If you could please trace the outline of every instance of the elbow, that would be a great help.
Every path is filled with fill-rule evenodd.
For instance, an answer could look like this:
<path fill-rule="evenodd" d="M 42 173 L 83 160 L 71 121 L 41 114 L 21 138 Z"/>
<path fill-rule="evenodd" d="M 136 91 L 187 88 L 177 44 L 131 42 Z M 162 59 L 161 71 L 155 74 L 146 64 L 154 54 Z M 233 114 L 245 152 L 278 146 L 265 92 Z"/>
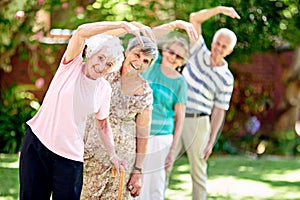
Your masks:
<path fill-rule="evenodd" d="M 191 12 L 193 13 L 190 13 L 189 18 L 190 23 L 196 22 L 195 21 L 195 17 L 196 13 L 195 12 Z"/>
<path fill-rule="evenodd" d="M 86 33 L 88 32 L 85 24 L 81 24 L 83 25 L 79 25 L 74 33 L 74 35 L 78 36 L 76 37 L 86 38 Z"/>

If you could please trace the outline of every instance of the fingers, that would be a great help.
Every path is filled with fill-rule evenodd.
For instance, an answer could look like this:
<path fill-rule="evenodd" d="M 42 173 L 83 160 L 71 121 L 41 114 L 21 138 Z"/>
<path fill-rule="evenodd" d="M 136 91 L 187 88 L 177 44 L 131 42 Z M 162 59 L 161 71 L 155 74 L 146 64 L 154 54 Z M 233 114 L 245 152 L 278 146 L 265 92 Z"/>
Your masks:
<path fill-rule="evenodd" d="M 230 17 L 240 19 L 240 17 L 233 7 L 228 7 L 228 14 Z"/>
<path fill-rule="evenodd" d="M 187 33 L 190 39 L 196 41 L 198 39 L 198 35 L 196 30 L 193 25 L 189 25 L 186 31 L 187 31 Z"/>
<path fill-rule="evenodd" d="M 148 37 L 152 42 L 156 44 L 156 38 L 151 28 L 147 26 L 145 26 L 141 28 L 141 33 L 142 31 L 143 35 Z"/>
<path fill-rule="evenodd" d="M 196 41 L 198 38 L 198 34 L 196 30 L 194 25 L 191 23 L 181 20 L 176 20 L 175 23 L 176 23 L 176 27 L 181 28 L 179 29 L 184 29 L 188 35 L 191 40 Z"/>
<path fill-rule="evenodd" d="M 126 27 L 127 32 L 136 36 L 140 44 L 143 48 L 144 44 L 141 38 L 141 35 L 143 35 L 147 37 L 154 43 L 156 43 L 155 35 L 154 34 L 151 28 L 140 23 L 136 22 L 131 22 L 127 24 L 127 29 Z"/>
<path fill-rule="evenodd" d="M 240 17 L 236 11 L 232 8 L 231 14 L 232 12 L 231 17 L 234 18 L 240 19 Z"/>
<path fill-rule="evenodd" d="M 140 191 L 142 186 L 142 174 L 140 173 L 134 173 L 134 171 L 131 175 L 130 179 L 127 185 L 128 192 L 129 190 L 132 197 L 136 197 L 140 195 Z"/>
<path fill-rule="evenodd" d="M 140 187 L 134 187 L 131 183 L 128 187 L 128 191 L 129 190 L 132 197 L 136 197 L 140 195 Z"/>
<path fill-rule="evenodd" d="M 113 159 L 111 159 L 111 161 L 114 166 L 116 170 L 118 175 L 120 174 L 120 168 L 122 168 L 122 170 L 126 169 L 126 160 L 120 158 L 116 156 L 115 155 Z"/>

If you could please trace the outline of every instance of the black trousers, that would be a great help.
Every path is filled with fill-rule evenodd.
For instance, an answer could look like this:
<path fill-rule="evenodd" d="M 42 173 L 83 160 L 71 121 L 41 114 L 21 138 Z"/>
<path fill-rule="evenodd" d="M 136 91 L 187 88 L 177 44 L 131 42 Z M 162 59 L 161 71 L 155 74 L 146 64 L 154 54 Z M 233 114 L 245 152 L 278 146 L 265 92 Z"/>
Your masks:
<path fill-rule="evenodd" d="M 83 180 L 83 163 L 65 158 L 53 153 L 43 145 L 29 127 L 26 133 L 23 142 L 20 160 L 19 172 L 20 178 L 20 200 L 49 200 L 51 195 L 53 200 L 79 200 L 82 188 Z"/>

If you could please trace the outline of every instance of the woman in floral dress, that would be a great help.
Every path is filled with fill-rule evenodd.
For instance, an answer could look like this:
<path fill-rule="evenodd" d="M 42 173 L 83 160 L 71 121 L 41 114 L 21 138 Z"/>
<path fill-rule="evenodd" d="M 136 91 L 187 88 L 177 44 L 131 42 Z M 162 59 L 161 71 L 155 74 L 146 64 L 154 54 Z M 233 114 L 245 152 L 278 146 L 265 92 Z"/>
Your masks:
<path fill-rule="evenodd" d="M 109 157 L 99 138 L 95 122 L 94 116 L 89 116 L 86 126 L 85 137 L 84 176 L 84 181 L 81 199 L 104 199 L 117 200 L 120 186 L 122 188 L 122 199 L 128 199 L 130 194 L 134 197 L 139 195 L 142 182 L 142 167 L 147 145 L 148 135 L 149 137 L 153 100 L 152 95 L 152 91 L 148 84 L 140 75 L 157 57 L 157 46 L 146 37 L 142 37 L 144 46 L 140 46 L 138 40 L 135 38 L 131 40 L 125 53 L 125 59 L 119 72 L 109 74 L 106 78 L 110 83 L 112 88 L 112 94 L 109 120 L 113 131 L 116 154 L 126 160 L 127 164 L 125 170 L 123 180 L 125 181 L 120 185 L 120 172 L 114 179 L 112 176 L 112 167 L 111 160 L 116 158 L 113 156 Z"/>

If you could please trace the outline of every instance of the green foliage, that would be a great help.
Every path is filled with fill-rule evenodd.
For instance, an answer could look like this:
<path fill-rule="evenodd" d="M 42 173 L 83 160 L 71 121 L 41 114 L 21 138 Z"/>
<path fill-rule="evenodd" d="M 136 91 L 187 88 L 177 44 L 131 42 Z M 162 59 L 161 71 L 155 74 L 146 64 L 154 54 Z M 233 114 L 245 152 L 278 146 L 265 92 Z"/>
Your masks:
<path fill-rule="evenodd" d="M 33 94 L 28 92 L 24 92 L 20 86 L 13 85 L 6 90 L 2 90 L 2 94 L 1 95 L 2 99 L 0 103 L 0 152 L 11 153 L 17 153 L 20 149 L 22 140 L 27 128 L 26 121 L 30 119 L 36 112 L 39 106 L 38 102 L 34 98 Z M 35 106 L 35 109 L 31 107 L 31 106 Z"/>
<path fill-rule="evenodd" d="M 17 49 L 31 49 L 32 52 L 22 51 L 21 57 L 29 59 L 30 67 L 32 72 L 43 76 L 45 72 L 38 69 L 36 57 L 41 57 L 48 63 L 56 59 L 55 46 L 51 45 L 43 45 L 37 41 L 40 33 L 47 35 L 41 30 L 32 31 L 36 20 L 36 11 L 43 9 L 51 12 L 51 28 L 76 29 L 78 25 L 88 22 L 115 20 L 137 21 L 153 27 L 177 19 L 189 20 L 189 13 L 203 9 L 221 5 L 234 7 L 241 17 L 240 21 L 220 14 L 211 18 L 202 25 L 203 35 L 209 47 L 214 32 L 223 26 L 231 29 L 238 35 L 238 42 L 234 52 L 228 58 L 229 62 L 234 61 L 245 62 L 253 52 L 274 51 L 287 42 L 294 47 L 300 45 L 300 13 L 299 0 L 267 0 L 263 1 L 251 0 L 247 1 L 235 0 L 206 1 L 190 0 L 167 0 L 163 1 L 153 0 L 103 0 L 87 1 L 55 0 L 38 0 L 34 1 L 28 0 L 6 0 L 0 2 L 0 55 L 0 68 L 7 72 L 12 70 L 10 59 L 15 53 Z M 259 88 L 250 85 L 255 77 L 239 72 L 233 72 L 236 78 L 231 107 L 226 120 L 232 127 L 224 127 L 226 134 L 222 139 L 223 143 L 218 147 L 226 148 L 228 152 L 235 152 L 235 147 L 231 148 L 232 143 L 228 142 L 233 135 L 243 135 L 246 120 L 251 116 L 259 117 L 265 114 L 266 108 L 272 106 L 270 99 L 270 93 L 273 88 L 272 83 L 266 88 Z M 15 131 L 6 132 L 6 139 L 17 135 Z M 247 143 L 250 149 L 256 145 L 256 140 L 250 140 L 254 143 Z M 18 149 L 18 143 L 12 142 L 8 146 Z M 24 16 L 17 15 L 17 11 L 24 11 Z M 45 50 L 36 52 L 36 45 Z M 3 107 L 1 112 L 11 113 Z M 10 130 L 9 125 L 5 124 L 6 129 Z M 3 123 L 9 123 L 3 119 Z M 34 50 L 36 54 L 32 57 Z M 49 52 L 47 55 L 42 52 Z"/>
<path fill-rule="evenodd" d="M 267 140 L 268 144 L 267 152 L 265 153 L 273 154 L 277 154 L 290 156 L 295 155 L 300 155 L 300 137 L 292 130 L 290 130 L 290 131 L 278 133 L 275 133 L 271 134 L 270 138 Z"/>
<path fill-rule="evenodd" d="M 34 23 L 35 14 L 38 9 L 37 1 L 33 1 L 29 0 L 25 1 L 12 0 L 14 1 L 8 1 L 0 13 L 0 19 L 1 17 L 0 26 L 0 44 L 1 64 L 1 68 L 7 71 L 11 71 L 10 61 L 10 57 L 14 54 L 17 46 L 22 42 L 30 42 L 29 39 L 32 34 L 32 30 Z"/>

